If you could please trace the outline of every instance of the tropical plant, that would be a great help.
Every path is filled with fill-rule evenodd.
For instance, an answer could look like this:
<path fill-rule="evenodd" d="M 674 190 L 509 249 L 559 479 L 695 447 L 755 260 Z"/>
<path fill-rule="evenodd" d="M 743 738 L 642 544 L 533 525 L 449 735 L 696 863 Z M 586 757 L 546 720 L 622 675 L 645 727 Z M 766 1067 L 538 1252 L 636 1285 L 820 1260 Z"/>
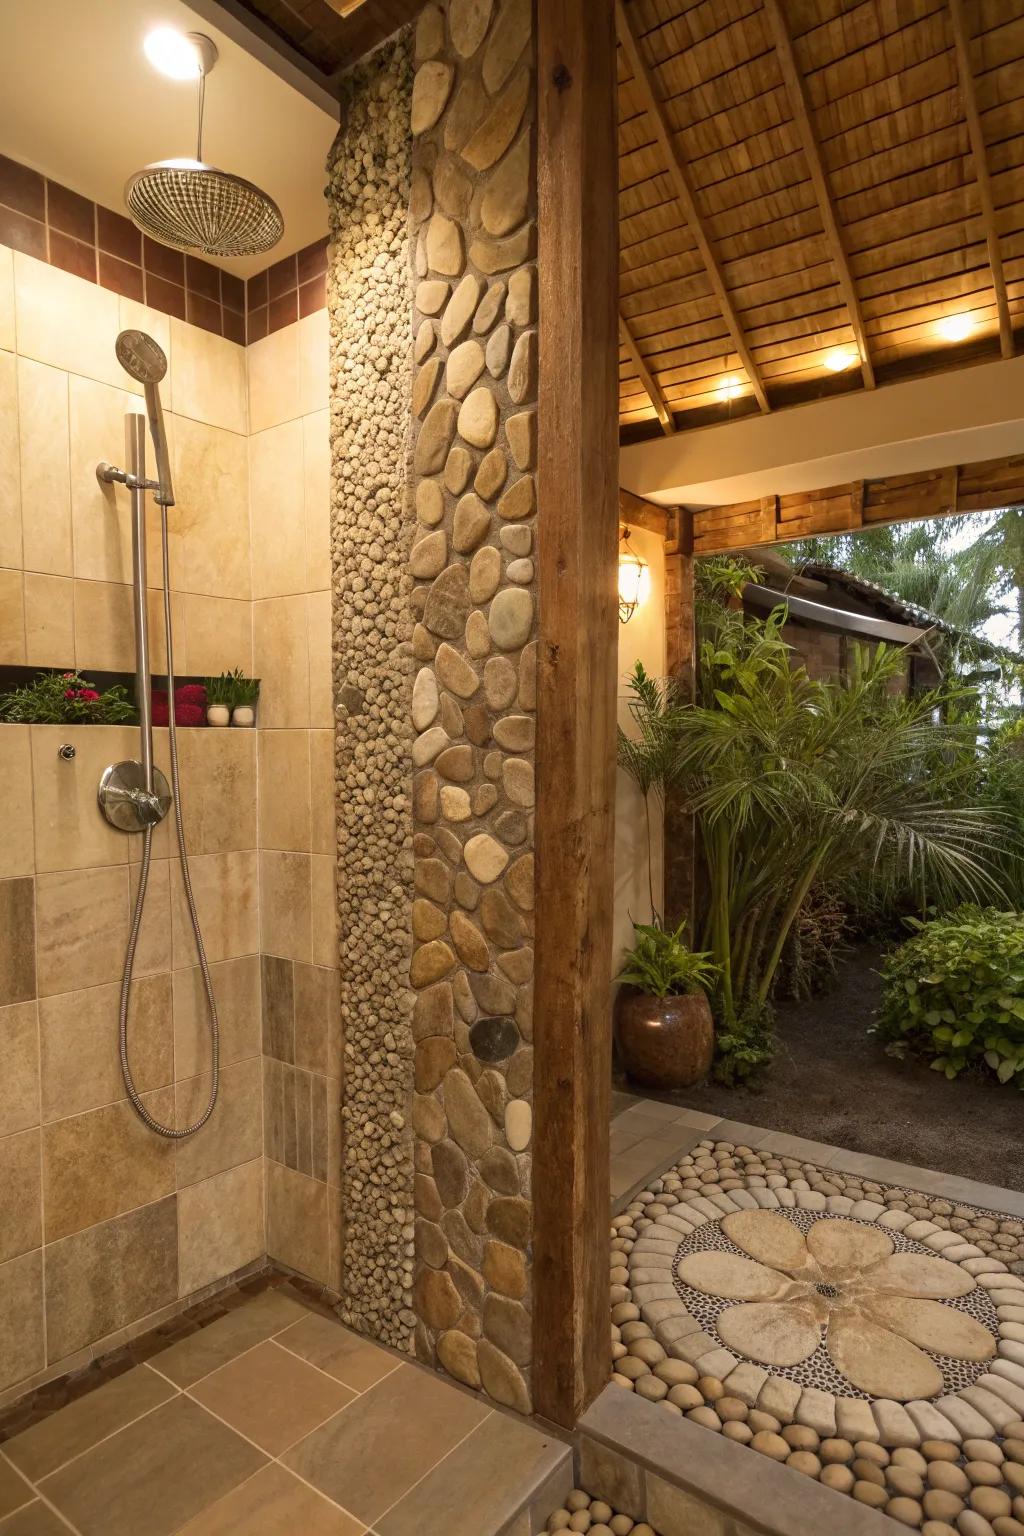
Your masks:
<path fill-rule="evenodd" d="M 633 922 L 635 944 L 625 954 L 622 967 L 616 980 L 660 999 L 706 990 L 715 980 L 718 968 L 711 963 L 708 954 L 692 952 L 683 941 L 685 920 L 673 931 L 666 930 L 655 924 L 646 925 Z"/>
<path fill-rule="evenodd" d="M 104 724 L 133 723 L 138 717 L 124 686 L 116 685 L 104 691 L 98 690 L 87 680 L 73 672 L 58 673 L 40 673 L 31 683 L 0 696 L 0 722 L 30 724 Z"/>
<path fill-rule="evenodd" d="M 1024 918 L 1019 913 L 965 906 L 945 916 L 926 922 L 910 921 L 915 935 L 886 956 L 882 969 L 885 987 L 881 1014 L 873 1032 L 887 1042 L 889 1053 L 902 1056 L 908 1052 L 930 1056 L 932 1068 L 952 1080 L 968 1067 L 984 1062 L 1003 1083 L 1014 1081 L 1024 1091 Z"/>
<path fill-rule="evenodd" d="M 685 700 L 677 680 L 656 678 L 647 673 L 639 659 L 627 683 L 629 696 L 627 704 L 633 731 L 618 730 L 618 762 L 637 785 L 644 805 L 647 845 L 647 863 L 649 896 L 652 916 L 657 920 L 658 914 L 653 882 L 653 855 L 650 798 L 653 793 L 662 804 L 676 767 L 675 742 L 676 723 Z"/>
<path fill-rule="evenodd" d="M 901 882 L 947 904 L 956 899 L 1001 899 L 994 866 L 997 846 L 1008 833 L 1000 813 L 967 800 L 974 758 L 972 727 L 955 719 L 958 690 L 953 684 L 909 699 L 890 695 L 889 682 L 903 666 L 902 653 L 881 647 L 858 662 L 843 682 L 814 681 L 790 662 L 790 649 L 780 636 L 787 613 L 783 605 L 763 622 L 723 608 L 701 644 L 697 705 L 677 711 L 672 726 L 676 760 L 670 774 L 698 818 L 709 889 L 707 916 L 699 940 L 719 968 L 716 1001 L 724 1038 L 752 1038 L 762 1029 L 783 952 L 815 881 L 855 875 L 866 888 L 885 890 Z"/>

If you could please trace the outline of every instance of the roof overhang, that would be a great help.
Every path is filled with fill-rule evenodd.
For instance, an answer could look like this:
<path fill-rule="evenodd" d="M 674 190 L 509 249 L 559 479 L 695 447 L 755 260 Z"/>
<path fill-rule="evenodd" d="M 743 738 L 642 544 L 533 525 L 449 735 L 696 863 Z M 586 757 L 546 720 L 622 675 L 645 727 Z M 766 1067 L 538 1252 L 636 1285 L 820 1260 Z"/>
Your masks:
<path fill-rule="evenodd" d="M 744 600 L 752 606 L 769 612 L 782 605 L 787 607 L 790 618 L 833 631 L 852 634 L 878 641 L 906 646 L 920 642 L 929 631 L 925 629 L 835 607 L 790 594 L 783 594 L 774 589 L 754 583 L 747 583 L 743 590 Z"/>

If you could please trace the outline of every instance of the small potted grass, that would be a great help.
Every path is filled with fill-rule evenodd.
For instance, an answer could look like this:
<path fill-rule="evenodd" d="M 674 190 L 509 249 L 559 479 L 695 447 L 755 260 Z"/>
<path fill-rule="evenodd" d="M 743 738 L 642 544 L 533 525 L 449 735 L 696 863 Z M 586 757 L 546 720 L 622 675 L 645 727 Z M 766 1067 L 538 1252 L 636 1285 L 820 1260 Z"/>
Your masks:
<path fill-rule="evenodd" d="M 223 673 L 216 677 L 209 677 L 205 679 L 207 702 L 206 716 L 208 725 L 216 727 L 223 727 L 230 724 L 233 700 L 232 675 Z"/>
<path fill-rule="evenodd" d="M 640 1085 L 666 1091 L 691 1086 L 706 1077 L 712 1065 L 715 1041 L 713 1020 L 705 989 L 713 984 L 718 973 L 708 954 L 691 951 L 683 940 L 684 921 L 673 932 L 654 924 L 633 924 L 635 944 L 627 951 L 617 980 L 622 984 L 615 1004 L 615 1032 L 620 1055 L 628 1076 Z"/>
<path fill-rule="evenodd" d="M 255 722 L 255 707 L 258 699 L 260 685 L 258 681 L 247 677 L 238 668 L 229 675 L 232 682 L 232 707 L 231 722 L 233 726 L 252 727 Z"/>

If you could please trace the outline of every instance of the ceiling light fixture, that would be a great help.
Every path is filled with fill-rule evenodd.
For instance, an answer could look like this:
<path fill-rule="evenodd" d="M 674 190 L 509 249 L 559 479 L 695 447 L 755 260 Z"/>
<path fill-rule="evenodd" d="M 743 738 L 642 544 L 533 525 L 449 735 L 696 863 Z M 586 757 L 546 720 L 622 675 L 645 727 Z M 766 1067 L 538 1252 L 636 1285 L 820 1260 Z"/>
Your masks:
<path fill-rule="evenodd" d="M 974 317 L 970 313 L 961 312 L 944 317 L 937 322 L 935 328 L 938 334 L 945 340 L 949 342 L 960 342 L 964 340 L 974 331 L 976 324 Z"/>
<path fill-rule="evenodd" d="M 835 348 L 826 353 L 824 357 L 824 365 L 827 370 L 833 373 L 839 373 L 854 367 L 858 360 L 857 354 L 848 348 Z"/>
<path fill-rule="evenodd" d="M 168 78 L 179 81 L 197 80 L 204 71 L 204 54 L 200 44 L 212 45 L 209 40 L 199 34 L 183 33 L 169 26 L 160 26 L 148 33 L 144 40 L 143 48 L 147 59 L 156 70 Z"/>
<path fill-rule="evenodd" d="M 730 401 L 740 397 L 743 392 L 743 386 L 740 380 L 731 376 L 722 380 L 716 391 L 720 399 Z"/>

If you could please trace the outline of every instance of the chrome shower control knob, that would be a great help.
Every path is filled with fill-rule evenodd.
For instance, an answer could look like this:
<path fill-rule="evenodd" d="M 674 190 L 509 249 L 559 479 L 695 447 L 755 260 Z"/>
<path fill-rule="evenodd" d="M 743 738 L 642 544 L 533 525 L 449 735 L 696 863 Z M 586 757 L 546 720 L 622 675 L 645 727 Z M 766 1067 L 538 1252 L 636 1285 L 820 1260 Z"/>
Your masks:
<path fill-rule="evenodd" d="M 125 832 L 138 832 L 157 825 L 166 815 L 172 803 L 171 791 L 166 778 L 159 768 L 153 767 L 153 791 L 147 789 L 142 764 L 131 759 L 109 766 L 102 775 L 98 793 L 99 806 L 105 817 L 112 825 Z"/>
<path fill-rule="evenodd" d="M 70 743 L 63 743 L 58 748 L 58 757 L 62 760 L 69 761 L 75 758 L 76 754 L 76 749 L 74 745 Z"/>

